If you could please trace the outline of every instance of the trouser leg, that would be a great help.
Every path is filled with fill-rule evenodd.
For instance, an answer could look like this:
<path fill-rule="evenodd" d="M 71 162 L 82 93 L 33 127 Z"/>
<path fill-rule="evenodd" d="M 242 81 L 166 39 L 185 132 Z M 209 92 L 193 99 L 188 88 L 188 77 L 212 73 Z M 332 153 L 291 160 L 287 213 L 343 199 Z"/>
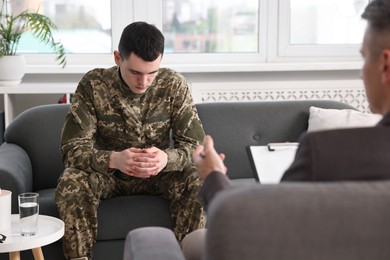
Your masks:
<path fill-rule="evenodd" d="M 142 179 L 124 176 L 120 179 L 112 175 L 97 173 L 88 173 L 72 168 L 67 168 L 62 175 L 56 190 L 55 198 L 61 217 L 65 223 L 65 234 L 63 240 L 63 246 L 66 259 L 70 259 L 80 257 L 92 258 L 92 248 L 95 242 L 97 235 L 97 209 L 99 205 L 100 199 L 107 198 L 118 195 L 144 194 L 160 196 L 171 201 L 170 210 L 174 225 L 173 231 L 180 242 L 186 234 L 205 226 L 205 213 L 199 199 L 198 195 L 201 185 L 200 181 L 195 168 L 190 168 L 182 172 L 174 172 L 162 173 L 148 179 Z"/>
<path fill-rule="evenodd" d="M 206 215 L 204 211 L 198 195 L 202 184 L 197 173 L 196 167 L 187 167 L 184 171 L 178 172 L 164 172 L 145 180 L 134 179 L 125 185 L 132 185 L 133 193 L 142 192 L 151 195 L 161 196 L 171 202 L 170 207 L 171 214 L 174 226 L 173 230 L 178 240 L 181 241 L 185 235 L 197 229 L 205 227 Z"/>
<path fill-rule="evenodd" d="M 168 185 L 170 185 L 169 193 L 168 195 L 171 200 L 171 206 L 170 208 L 174 224 L 173 230 L 178 240 L 180 241 L 189 233 L 195 230 L 205 227 L 206 220 L 206 216 L 199 198 L 199 191 L 202 185 L 195 168 L 191 168 L 186 171 L 179 173 L 173 174 L 171 181 Z"/>
<path fill-rule="evenodd" d="M 198 193 L 202 184 L 198 176 L 196 168 L 190 167 L 185 170 L 180 172 L 162 172 L 147 179 L 142 179 L 126 176 L 120 174 L 121 178 L 117 180 L 122 194 L 139 194 L 157 196 L 163 197 L 171 202 L 170 207 L 171 216 L 173 221 L 173 230 L 178 240 L 181 241 L 185 235 L 197 229 L 205 227 L 206 216 L 201 203 L 200 202 Z"/>
<path fill-rule="evenodd" d="M 72 168 L 67 168 L 60 178 L 55 195 L 55 200 L 57 204 L 60 215 L 65 224 L 65 233 L 63 239 L 63 248 L 66 259 L 85 257 L 92 258 L 92 248 L 96 240 L 97 234 L 97 210 L 101 197 L 106 196 L 114 184 L 110 176 L 98 173 L 88 173 Z"/>

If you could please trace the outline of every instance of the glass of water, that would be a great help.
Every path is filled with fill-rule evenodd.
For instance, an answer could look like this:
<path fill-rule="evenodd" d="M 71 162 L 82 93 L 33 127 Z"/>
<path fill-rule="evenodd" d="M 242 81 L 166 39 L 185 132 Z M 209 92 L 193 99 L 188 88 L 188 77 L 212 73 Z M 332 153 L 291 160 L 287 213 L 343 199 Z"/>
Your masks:
<path fill-rule="evenodd" d="M 38 230 L 38 226 L 39 204 L 39 193 L 28 192 L 30 193 L 23 193 L 18 195 L 19 214 L 20 218 L 20 230 L 22 236 L 31 236 L 36 234 Z"/>

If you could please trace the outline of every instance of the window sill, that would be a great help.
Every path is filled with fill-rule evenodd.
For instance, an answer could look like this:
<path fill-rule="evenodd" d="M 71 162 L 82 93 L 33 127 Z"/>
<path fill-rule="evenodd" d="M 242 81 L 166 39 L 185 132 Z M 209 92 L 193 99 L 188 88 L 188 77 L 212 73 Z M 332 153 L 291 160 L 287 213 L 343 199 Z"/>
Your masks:
<path fill-rule="evenodd" d="M 344 71 L 351 70 L 360 70 L 362 63 L 361 61 L 356 61 L 354 62 L 299 62 L 267 63 L 254 63 L 232 64 L 168 64 L 162 63 L 162 67 L 168 67 L 184 73 L 212 73 L 235 72 L 251 72 L 292 71 L 321 71 L 344 70 Z M 27 65 L 26 74 L 83 74 L 92 69 L 99 67 L 108 67 L 116 65 L 113 63 L 111 64 L 78 65 L 68 65 L 64 68 L 54 65 Z"/>

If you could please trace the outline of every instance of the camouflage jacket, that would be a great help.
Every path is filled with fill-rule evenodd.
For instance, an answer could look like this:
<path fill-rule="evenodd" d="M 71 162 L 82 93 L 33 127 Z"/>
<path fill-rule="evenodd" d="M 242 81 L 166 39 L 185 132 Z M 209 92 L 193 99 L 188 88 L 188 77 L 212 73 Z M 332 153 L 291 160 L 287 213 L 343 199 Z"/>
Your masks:
<path fill-rule="evenodd" d="M 172 70 L 161 68 L 149 89 L 141 95 L 134 94 L 126 84 L 120 79 L 118 66 L 107 69 L 95 69 L 87 73 L 81 80 L 72 99 L 72 104 L 62 131 L 61 150 L 65 166 L 77 168 L 89 172 L 110 172 L 108 165 L 109 156 L 114 151 L 119 151 L 132 147 L 144 148 L 154 146 L 168 153 L 168 163 L 164 171 L 181 171 L 192 163 L 191 156 L 194 149 L 203 139 L 204 131 L 196 110 L 187 82 L 182 75 Z M 174 146 L 170 141 L 170 130 Z"/>

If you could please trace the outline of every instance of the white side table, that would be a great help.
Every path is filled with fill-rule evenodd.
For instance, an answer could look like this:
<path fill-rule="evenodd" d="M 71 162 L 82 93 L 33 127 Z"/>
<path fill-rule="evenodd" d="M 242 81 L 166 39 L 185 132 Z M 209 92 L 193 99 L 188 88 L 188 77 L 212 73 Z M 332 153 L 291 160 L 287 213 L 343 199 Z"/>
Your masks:
<path fill-rule="evenodd" d="M 7 237 L 5 241 L 0 244 L 0 253 L 9 253 L 10 260 L 20 260 L 20 251 L 32 249 L 35 260 L 42 260 L 44 259 L 41 247 L 47 245 L 56 241 L 60 239 L 64 234 L 64 225 L 63 221 L 57 218 L 43 215 L 39 215 L 38 224 L 38 231 L 36 235 L 28 237 L 21 236 L 20 232 L 19 221 L 19 214 L 13 214 L 11 218 L 12 226 L 11 224 L 11 229 L 1 232 Z"/>

